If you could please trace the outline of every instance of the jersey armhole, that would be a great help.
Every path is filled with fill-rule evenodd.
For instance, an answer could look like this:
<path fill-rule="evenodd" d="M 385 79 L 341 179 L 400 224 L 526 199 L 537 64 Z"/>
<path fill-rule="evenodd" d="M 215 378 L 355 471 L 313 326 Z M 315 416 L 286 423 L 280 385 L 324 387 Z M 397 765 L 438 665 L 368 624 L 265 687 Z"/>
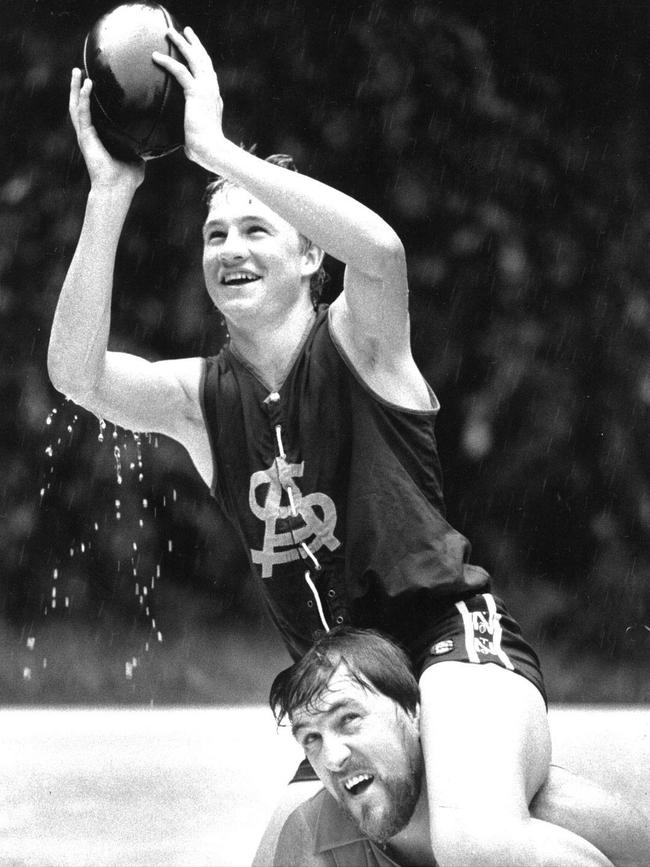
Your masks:
<path fill-rule="evenodd" d="M 436 416 L 439 412 L 441 407 L 438 398 L 428 382 L 423 377 L 431 403 L 431 408 L 424 410 L 414 409 L 398 405 L 387 400 L 380 395 L 366 383 L 352 362 L 339 340 L 333 329 L 331 306 L 327 313 L 327 326 L 329 336 L 337 352 L 350 372 L 362 388 L 377 402 L 393 410 L 408 414 L 426 416 L 432 415 Z"/>

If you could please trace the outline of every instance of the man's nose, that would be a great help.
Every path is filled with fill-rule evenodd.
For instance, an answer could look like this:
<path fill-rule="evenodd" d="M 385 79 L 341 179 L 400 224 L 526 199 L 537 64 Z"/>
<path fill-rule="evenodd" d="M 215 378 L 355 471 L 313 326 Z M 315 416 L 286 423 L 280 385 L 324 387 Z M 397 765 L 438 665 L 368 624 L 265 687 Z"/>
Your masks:
<path fill-rule="evenodd" d="M 246 246 L 243 238 L 240 233 L 235 230 L 231 229 L 224 238 L 219 253 L 220 260 L 225 264 L 241 261 L 246 255 Z"/>
<path fill-rule="evenodd" d="M 329 771 L 337 771 L 341 770 L 351 755 L 351 751 L 344 739 L 336 736 L 331 736 L 323 740 L 322 759 L 325 766 Z"/>

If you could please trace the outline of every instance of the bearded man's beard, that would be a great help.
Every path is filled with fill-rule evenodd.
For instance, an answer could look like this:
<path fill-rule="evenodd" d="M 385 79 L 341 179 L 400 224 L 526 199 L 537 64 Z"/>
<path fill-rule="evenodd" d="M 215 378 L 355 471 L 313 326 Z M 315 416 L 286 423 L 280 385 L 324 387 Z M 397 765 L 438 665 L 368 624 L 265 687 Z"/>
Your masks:
<path fill-rule="evenodd" d="M 417 748 L 409 751 L 407 772 L 399 777 L 382 780 L 388 795 L 388 809 L 378 809 L 376 805 L 363 804 L 360 817 L 356 816 L 346 807 L 346 811 L 366 836 L 381 847 L 385 846 L 389 839 L 402 830 L 411 820 L 420 795 L 423 775 L 423 761 L 421 751 L 417 743 Z"/>

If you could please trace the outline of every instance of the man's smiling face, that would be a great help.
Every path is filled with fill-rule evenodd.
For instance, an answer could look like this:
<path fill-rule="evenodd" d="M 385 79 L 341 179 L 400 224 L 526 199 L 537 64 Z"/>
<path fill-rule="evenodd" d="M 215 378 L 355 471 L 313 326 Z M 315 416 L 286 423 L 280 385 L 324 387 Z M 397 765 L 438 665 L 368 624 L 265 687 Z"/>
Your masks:
<path fill-rule="evenodd" d="M 383 844 L 408 824 L 418 801 L 422 779 L 422 758 L 417 717 L 410 714 L 391 699 L 364 686 L 352 677 L 342 663 L 331 677 L 327 688 L 310 707 L 298 709 L 291 714 L 292 730 L 323 784 L 370 839 Z"/>
<path fill-rule="evenodd" d="M 309 298 L 309 279 L 319 263 L 314 266 L 314 250 L 306 250 L 297 231 L 277 214 L 240 187 L 229 185 L 214 195 L 211 201 L 209 213 L 203 228 L 204 247 L 203 262 L 206 284 L 212 300 L 225 316 L 235 322 L 245 322 L 261 313 L 267 317 L 276 309 L 281 313 L 289 309 L 302 294 Z"/>

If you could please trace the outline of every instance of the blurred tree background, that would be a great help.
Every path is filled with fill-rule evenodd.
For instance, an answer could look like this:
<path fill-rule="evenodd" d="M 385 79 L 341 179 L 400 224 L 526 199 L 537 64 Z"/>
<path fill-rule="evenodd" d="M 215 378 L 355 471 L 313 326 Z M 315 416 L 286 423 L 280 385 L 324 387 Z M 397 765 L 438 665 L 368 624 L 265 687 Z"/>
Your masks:
<path fill-rule="evenodd" d="M 630 0 L 456 0 L 452 2 L 251 2 L 247 0 L 170 0 L 167 7 L 205 40 L 220 75 L 228 136 L 266 153 L 291 152 L 305 171 L 359 198 L 384 216 L 403 237 L 410 263 L 414 352 L 444 406 L 438 426 L 451 521 L 474 542 L 474 561 L 485 565 L 541 655 L 552 700 L 633 702 L 647 700 L 650 638 L 650 313 L 649 10 Z M 0 294 L 1 348 L 0 701 L 15 703 L 264 701 L 271 674 L 288 661 L 263 611 L 233 532 L 214 507 L 184 451 L 170 440 L 113 429 L 53 392 L 44 361 L 54 306 L 80 230 L 88 181 L 67 117 L 69 69 L 80 62 L 83 37 L 97 16 L 113 5 L 92 0 L 21 0 L 3 5 L 0 64 Z M 225 334 L 204 290 L 200 265 L 203 173 L 178 154 L 150 163 L 125 229 L 116 272 L 112 345 L 153 359 L 215 353 Z M 330 261 L 329 301 L 340 288 L 341 266 Z"/>

